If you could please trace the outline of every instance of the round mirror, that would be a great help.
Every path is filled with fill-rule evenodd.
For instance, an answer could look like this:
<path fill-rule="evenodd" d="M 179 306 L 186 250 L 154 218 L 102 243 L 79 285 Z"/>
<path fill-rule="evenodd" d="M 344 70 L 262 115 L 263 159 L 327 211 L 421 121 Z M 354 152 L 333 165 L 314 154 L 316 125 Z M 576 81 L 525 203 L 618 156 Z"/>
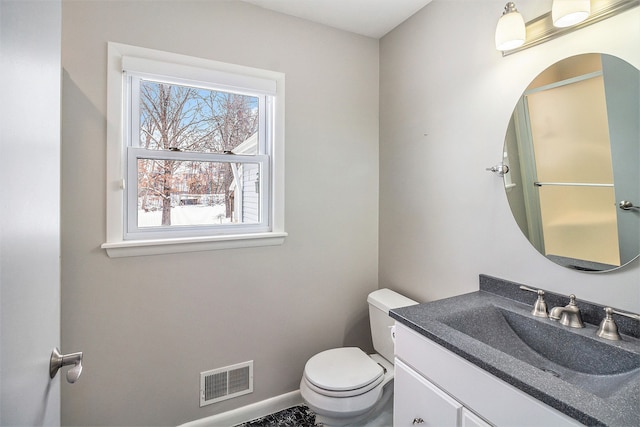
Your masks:
<path fill-rule="evenodd" d="M 581 271 L 597 272 L 615 269 L 635 259 L 640 253 L 640 70 L 620 59 L 606 54 L 584 54 L 561 60 L 540 73 L 525 90 L 514 110 L 505 137 L 503 163 L 510 168 L 504 176 L 505 189 L 511 210 L 518 225 L 531 244 L 542 254 L 558 264 Z"/>

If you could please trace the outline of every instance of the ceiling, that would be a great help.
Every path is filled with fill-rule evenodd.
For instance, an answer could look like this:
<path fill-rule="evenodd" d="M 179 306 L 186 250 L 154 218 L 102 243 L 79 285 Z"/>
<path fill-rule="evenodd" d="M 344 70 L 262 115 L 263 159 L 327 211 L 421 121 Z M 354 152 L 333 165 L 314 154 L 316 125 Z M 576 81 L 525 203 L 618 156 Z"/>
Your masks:
<path fill-rule="evenodd" d="M 261 7 L 347 31 L 379 39 L 433 0 L 241 0 Z"/>

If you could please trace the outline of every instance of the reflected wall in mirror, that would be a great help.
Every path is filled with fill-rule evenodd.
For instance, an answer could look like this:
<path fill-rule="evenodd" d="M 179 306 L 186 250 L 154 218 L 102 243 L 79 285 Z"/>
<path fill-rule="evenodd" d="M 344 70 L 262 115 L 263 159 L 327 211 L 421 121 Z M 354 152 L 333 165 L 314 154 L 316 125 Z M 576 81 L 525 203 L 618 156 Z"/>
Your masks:
<path fill-rule="evenodd" d="M 595 53 L 575 56 L 560 61 L 540 73 L 526 89 L 515 108 L 508 126 L 504 146 L 504 162 L 511 170 L 504 175 L 506 194 L 514 217 L 522 232 L 539 252 L 558 264 L 577 270 L 597 272 L 615 269 L 637 258 L 640 253 L 640 208 L 622 209 L 619 204 L 624 200 L 640 207 L 640 70 L 621 59 L 608 55 Z"/>

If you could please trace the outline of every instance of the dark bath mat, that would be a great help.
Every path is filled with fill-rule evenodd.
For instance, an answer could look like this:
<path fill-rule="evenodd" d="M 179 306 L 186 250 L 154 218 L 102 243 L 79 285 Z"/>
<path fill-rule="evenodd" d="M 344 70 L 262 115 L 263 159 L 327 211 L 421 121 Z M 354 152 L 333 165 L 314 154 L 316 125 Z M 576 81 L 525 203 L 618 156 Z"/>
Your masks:
<path fill-rule="evenodd" d="M 316 416 L 309 408 L 304 405 L 293 407 L 246 423 L 241 424 L 235 427 L 316 427 Z"/>

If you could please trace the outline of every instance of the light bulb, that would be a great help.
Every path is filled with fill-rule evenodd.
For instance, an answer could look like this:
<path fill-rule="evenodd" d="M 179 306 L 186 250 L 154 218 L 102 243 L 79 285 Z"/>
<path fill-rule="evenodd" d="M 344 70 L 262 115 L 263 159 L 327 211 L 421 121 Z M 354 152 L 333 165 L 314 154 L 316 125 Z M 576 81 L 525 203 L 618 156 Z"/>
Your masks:
<path fill-rule="evenodd" d="M 583 21 L 590 15 L 590 0 L 553 0 L 552 9 L 552 20 L 554 26 L 562 28 L 571 26 Z"/>

